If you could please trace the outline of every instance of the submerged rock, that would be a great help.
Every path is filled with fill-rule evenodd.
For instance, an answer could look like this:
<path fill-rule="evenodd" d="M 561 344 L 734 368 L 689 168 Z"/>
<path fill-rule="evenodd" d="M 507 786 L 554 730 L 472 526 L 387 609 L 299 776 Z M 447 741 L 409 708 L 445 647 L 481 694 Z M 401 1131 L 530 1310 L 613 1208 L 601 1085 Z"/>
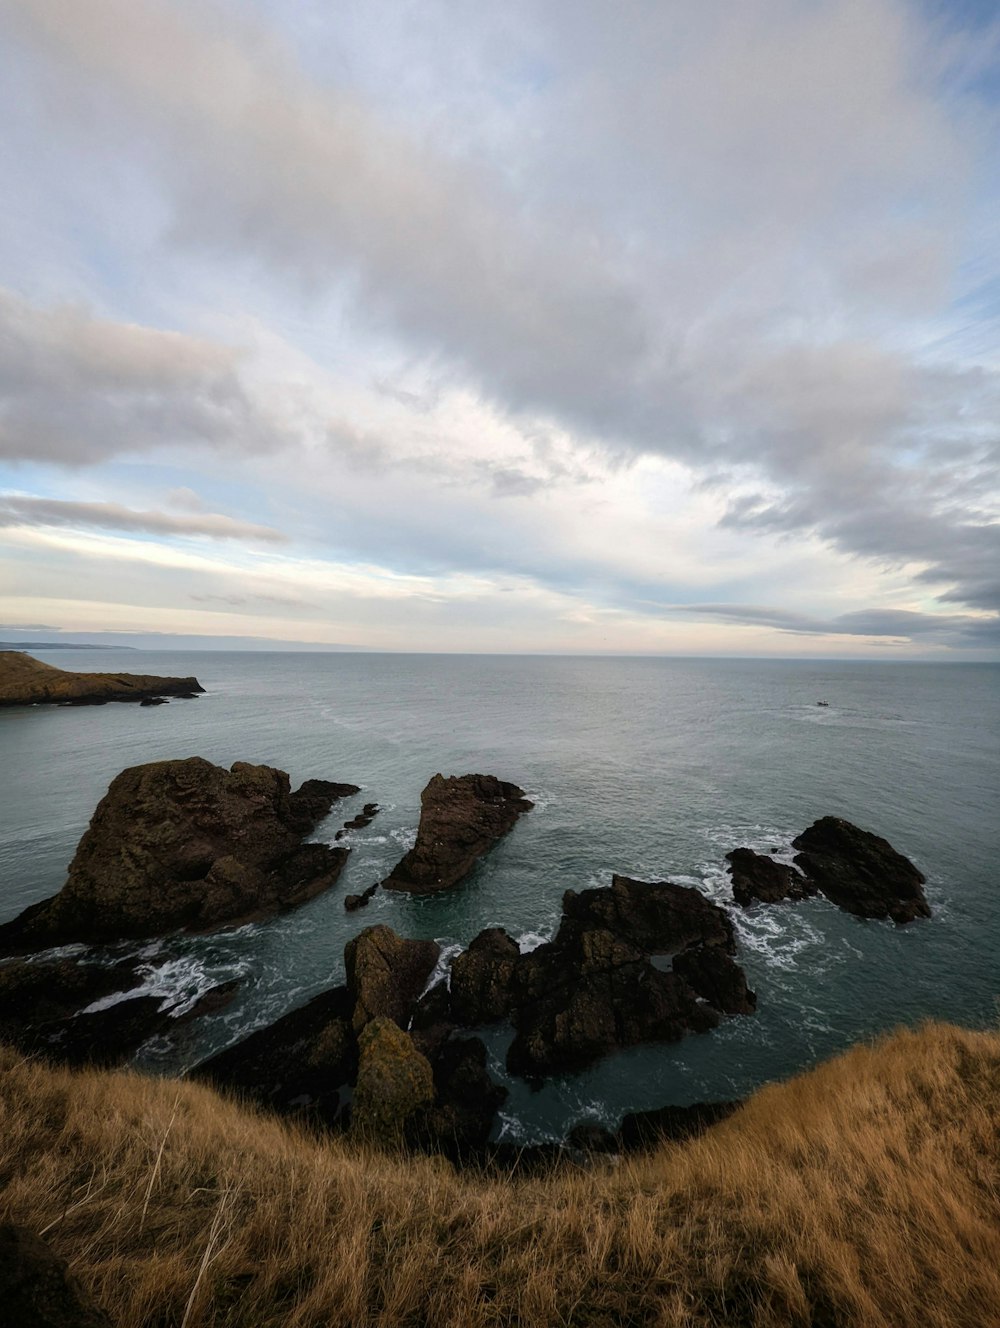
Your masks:
<path fill-rule="evenodd" d="M 887 841 L 840 818 L 827 816 L 817 821 L 793 841 L 793 847 L 799 850 L 795 862 L 829 899 L 847 911 L 865 918 L 890 918 L 900 924 L 932 915 L 923 890 L 925 878 L 912 862 L 894 849 Z"/>
<path fill-rule="evenodd" d="M 725 854 L 731 879 L 734 900 L 743 907 L 756 902 L 777 902 L 787 898 L 794 901 L 800 900 L 816 893 L 816 886 L 799 873 L 794 867 L 777 862 L 765 855 L 759 854 L 744 846 Z"/>
<path fill-rule="evenodd" d="M 402 938 L 386 925 L 375 925 L 362 931 L 347 944 L 344 954 L 347 973 L 347 985 L 354 1002 L 352 1021 L 357 1034 L 371 1019 L 388 1017 L 403 1029 L 408 1025 L 415 1004 L 423 991 L 440 955 L 440 948 L 436 942 L 428 940 L 411 940 Z"/>
<path fill-rule="evenodd" d="M 433 893 L 451 888 L 469 873 L 482 855 L 511 830 L 519 817 L 533 806 L 519 787 L 489 775 L 471 774 L 446 778 L 436 773 L 422 792 L 420 820 L 415 845 L 394 868 L 383 884 L 388 888 L 420 894 Z"/>
<path fill-rule="evenodd" d="M 117 776 L 97 808 L 70 865 L 67 882 L 59 894 L 24 911 L 17 919 L 0 927 L 0 950 L 28 949 L 74 941 L 96 942 L 161 934 L 176 929 L 206 930 L 273 913 L 304 901 L 333 884 L 347 859 L 347 850 L 301 841 L 341 793 L 354 787 L 311 780 L 293 795 L 287 773 L 271 767 L 238 762 L 228 771 L 197 756 L 130 767 Z"/>
<path fill-rule="evenodd" d="M 431 1064 L 415 1047 L 410 1037 L 391 1018 L 377 1017 L 365 1026 L 359 1038 L 360 1055 L 351 1118 L 351 1132 L 379 1144 L 392 1146 L 403 1143 L 408 1123 L 417 1112 L 431 1104 L 434 1098 L 434 1079 Z"/>
<path fill-rule="evenodd" d="M 149 704 L 162 704 L 167 696 L 186 697 L 205 691 L 194 677 L 179 678 L 126 674 L 78 673 L 64 670 L 19 651 L 0 651 L 0 707 L 48 703 L 101 704 L 110 701 L 126 701 L 139 702 L 149 699 Z"/>

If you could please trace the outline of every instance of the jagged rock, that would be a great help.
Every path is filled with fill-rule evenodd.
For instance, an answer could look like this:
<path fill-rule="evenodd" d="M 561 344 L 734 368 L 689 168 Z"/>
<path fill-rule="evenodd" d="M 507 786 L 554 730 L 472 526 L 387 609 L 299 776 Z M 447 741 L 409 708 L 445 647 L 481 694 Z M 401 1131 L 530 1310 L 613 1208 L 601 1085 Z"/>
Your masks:
<path fill-rule="evenodd" d="M 531 1078 L 578 1069 L 615 1050 L 650 1041 L 674 1041 L 688 1032 L 703 1032 L 717 1025 L 720 1014 L 750 1013 L 756 1001 L 731 953 L 735 948 L 731 923 L 724 911 L 691 888 L 667 882 L 645 883 L 616 875 L 611 887 L 564 894 L 562 920 L 554 940 L 515 960 L 510 981 L 510 1008 L 516 1033 L 506 1056 L 509 1071 Z M 673 955 L 670 967 L 652 963 L 651 955 Z"/>
<path fill-rule="evenodd" d="M 890 918 L 899 923 L 907 923 L 918 917 L 930 917 L 931 911 L 922 888 L 925 878 L 912 862 L 894 849 L 887 841 L 840 818 L 824 817 L 817 821 L 792 842 L 799 852 L 795 860 L 805 875 L 815 882 L 821 892 L 846 911 L 867 918 Z"/>
<path fill-rule="evenodd" d="M 391 1018 L 377 1017 L 366 1024 L 359 1037 L 359 1063 L 351 1119 L 351 1131 L 366 1139 L 385 1145 L 398 1145 L 404 1141 L 407 1124 L 416 1113 L 434 1102 L 434 1078 L 430 1063 L 415 1047 L 410 1037 Z"/>
<path fill-rule="evenodd" d="M 157 698 L 157 704 L 169 696 L 183 697 L 205 691 L 194 677 L 178 678 L 125 674 L 77 673 L 64 670 L 36 659 L 19 651 L 0 651 L 0 707 L 49 703 L 102 704 L 108 701 L 141 701 L 146 698 Z"/>
<path fill-rule="evenodd" d="M 517 944 L 502 928 L 489 928 L 480 932 L 465 951 L 455 957 L 451 965 L 451 1004 L 455 1019 L 462 1025 L 473 1027 L 493 1023 L 510 1016 L 512 999 L 511 986 L 515 964 L 521 955 Z"/>
<path fill-rule="evenodd" d="M 183 1014 L 176 1017 L 177 1023 L 187 1023 L 204 1016 L 218 1013 L 230 1005 L 237 995 L 242 985 L 241 979 L 233 979 L 211 987 L 198 998 L 193 1006 Z"/>
<path fill-rule="evenodd" d="M 57 1256 L 41 1238 L 25 1228 L 6 1223 L 0 1225 L 0 1301 L 5 1328 L 110 1328 L 111 1321 L 69 1272 L 66 1262 Z"/>
<path fill-rule="evenodd" d="M 168 698 L 156 696 L 154 697 L 144 697 L 139 703 L 141 707 L 151 707 L 169 704 Z"/>
<path fill-rule="evenodd" d="M 370 901 L 380 887 L 381 882 L 376 882 L 359 894 L 350 894 L 344 897 L 344 906 L 346 911 L 353 912 L 367 906 Z"/>
<path fill-rule="evenodd" d="M 324 818 L 328 815 L 334 802 L 352 796 L 360 791 L 357 785 L 312 778 L 304 781 L 297 790 L 289 794 L 288 805 L 292 817 L 299 822 L 303 833 L 308 833 Z"/>
<path fill-rule="evenodd" d="M 494 1082 L 487 1071 L 487 1049 L 478 1037 L 445 1040 L 431 1060 L 435 1094 L 433 1103 L 417 1112 L 408 1123 L 407 1136 L 411 1146 L 442 1153 L 456 1161 L 471 1158 L 485 1148 L 497 1117 L 497 1111 L 508 1096 L 508 1090 Z"/>
<path fill-rule="evenodd" d="M 696 1136 L 733 1113 L 743 1104 L 740 1100 L 727 1102 L 699 1103 L 688 1106 L 667 1106 L 643 1112 L 629 1113 L 623 1117 L 617 1136 L 621 1151 L 629 1152 L 652 1148 L 666 1141 L 678 1142 Z"/>
<path fill-rule="evenodd" d="M 353 1027 L 358 1034 L 371 1019 L 387 1017 L 403 1028 L 407 1027 L 415 1003 L 422 993 L 440 955 L 440 948 L 435 941 L 402 939 L 388 926 L 378 925 L 365 929 L 350 941 L 345 949 L 347 984 L 354 1002 Z"/>
<path fill-rule="evenodd" d="M 336 837 L 340 838 L 346 831 L 363 828 L 370 824 L 380 809 L 377 803 L 369 803 L 364 806 L 363 810 L 348 821 L 344 823 L 342 830 L 338 831 Z"/>
<path fill-rule="evenodd" d="M 727 952 L 719 946 L 703 946 L 686 950 L 675 956 L 672 965 L 673 972 L 685 980 L 698 996 L 707 1001 L 715 1009 L 727 1015 L 751 1014 L 755 1011 L 757 1003 L 756 995 L 748 988 L 744 971 Z"/>
<path fill-rule="evenodd" d="M 424 993 L 414 1007 L 408 1028 L 418 1049 L 432 1060 L 442 1045 L 457 1029 L 452 1013 L 450 993 L 446 982 L 440 981 Z"/>
<path fill-rule="evenodd" d="M 303 1114 L 332 1126 L 338 1119 L 341 1087 L 354 1079 L 359 1054 L 351 1020 L 353 999 L 345 986 L 324 992 L 265 1028 L 256 1031 L 238 1043 L 199 1064 L 190 1076 L 235 1092 L 257 1104 L 281 1114 Z"/>
<path fill-rule="evenodd" d="M 420 820 L 415 845 L 394 868 L 384 883 L 388 888 L 421 894 L 434 893 L 451 888 L 468 874 L 482 855 L 513 828 L 519 816 L 534 806 L 517 786 L 488 775 L 471 774 L 446 778 L 436 773 L 422 792 Z"/>
<path fill-rule="evenodd" d="M 732 923 L 724 911 L 693 888 L 668 882 L 648 883 L 614 874 L 611 887 L 566 892 L 563 897 L 563 917 L 578 925 L 607 929 L 648 953 L 671 954 L 693 945 L 716 945 L 732 951 L 734 947 Z"/>
<path fill-rule="evenodd" d="M 655 968 L 641 950 L 604 929 L 561 930 L 557 939 L 520 958 L 514 976 L 516 1035 L 508 1050 L 507 1065 L 510 1072 L 530 1078 L 580 1069 L 612 1051 L 650 1041 L 675 1041 L 689 1031 L 705 1032 L 719 1023 L 719 1015 L 697 996 L 688 983 L 674 972 Z"/>
<path fill-rule="evenodd" d="M 759 854 L 748 848 L 742 847 L 725 854 L 729 866 L 734 900 L 743 907 L 758 902 L 777 902 L 786 898 L 796 902 L 816 893 L 816 886 L 792 867 L 775 861 L 766 855 Z"/>
<path fill-rule="evenodd" d="M 75 941 L 102 941 L 159 934 L 181 928 L 204 930 L 266 915 L 304 901 L 334 883 L 347 859 L 347 850 L 300 843 L 336 795 L 318 792 L 319 781 L 309 781 L 298 794 L 291 794 L 287 773 L 271 767 L 238 762 L 228 771 L 198 757 L 133 766 L 117 776 L 99 804 L 70 864 L 68 880 L 59 894 L 24 911 L 17 919 L 0 927 L 0 953 Z"/>

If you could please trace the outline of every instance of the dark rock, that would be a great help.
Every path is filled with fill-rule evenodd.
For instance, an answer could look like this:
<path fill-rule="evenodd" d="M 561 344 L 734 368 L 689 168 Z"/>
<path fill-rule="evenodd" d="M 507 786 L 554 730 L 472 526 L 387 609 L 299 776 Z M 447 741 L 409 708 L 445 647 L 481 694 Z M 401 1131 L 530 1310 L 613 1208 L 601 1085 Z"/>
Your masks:
<path fill-rule="evenodd" d="M 415 1047 L 410 1037 L 390 1018 L 376 1017 L 365 1025 L 358 1040 L 360 1055 L 351 1116 L 351 1132 L 383 1146 L 394 1146 L 403 1144 L 410 1120 L 434 1101 L 434 1078 L 430 1063 Z"/>
<path fill-rule="evenodd" d="M 440 948 L 436 942 L 402 939 L 388 926 L 378 925 L 365 929 L 350 941 L 345 949 L 347 985 L 353 999 L 353 1027 L 358 1034 L 371 1019 L 386 1017 L 405 1029 L 440 955 Z"/>
<path fill-rule="evenodd" d="M 491 776 L 474 774 L 446 778 L 438 774 L 431 779 L 421 795 L 421 814 L 415 845 L 396 866 L 384 883 L 388 888 L 421 894 L 438 892 L 452 887 L 468 874 L 482 855 L 513 828 L 519 816 L 533 807 L 519 787 Z"/>
<path fill-rule="evenodd" d="M 452 1014 L 450 993 L 445 982 L 441 980 L 423 994 L 414 1007 L 408 1028 L 418 1049 L 432 1060 L 440 1048 L 457 1028 Z"/>
<path fill-rule="evenodd" d="M 520 956 L 518 944 L 501 928 L 489 928 L 480 932 L 465 951 L 455 957 L 451 965 L 451 1004 L 455 1019 L 461 1024 L 470 1027 L 489 1024 L 509 1017 L 512 1007 L 511 986 L 515 964 Z"/>
<path fill-rule="evenodd" d="M 720 946 L 703 946 L 686 950 L 674 957 L 672 968 L 674 973 L 685 980 L 695 992 L 715 1009 L 727 1015 L 751 1014 L 755 1011 L 757 1003 L 756 995 L 748 988 L 744 971 Z"/>
<path fill-rule="evenodd" d="M 932 915 L 922 887 L 926 878 L 911 861 L 896 851 L 887 841 L 840 818 L 824 817 L 817 821 L 792 842 L 799 853 L 795 860 L 805 875 L 814 881 L 822 893 L 846 911 L 867 918 L 890 918 L 900 924 Z"/>
<path fill-rule="evenodd" d="M 197 694 L 204 691 L 195 677 L 179 678 L 125 674 L 76 673 L 45 663 L 19 651 L 0 651 L 0 707 L 46 703 L 79 704 L 103 704 L 109 701 L 141 701 L 146 698 Z"/>
<path fill-rule="evenodd" d="M 345 910 L 351 912 L 356 911 L 366 906 L 380 887 L 381 882 L 377 882 L 367 888 L 359 894 L 350 894 L 345 896 L 344 903 Z"/>
<path fill-rule="evenodd" d="M 579 1069 L 610 1052 L 644 1042 L 675 1041 L 689 1032 L 704 1032 L 718 1025 L 720 1013 L 749 1013 L 756 1005 L 742 971 L 730 956 L 735 947 L 731 923 L 724 911 L 691 888 L 666 882 L 643 883 L 616 875 L 610 888 L 565 893 L 563 917 L 554 940 L 515 960 L 509 983 L 509 1006 L 516 1033 L 507 1053 L 508 1070 L 529 1078 Z M 675 956 L 669 966 L 651 961 L 654 954 Z M 453 979 L 452 1006 L 456 1005 Z"/>
<path fill-rule="evenodd" d="M 297 794 L 290 794 L 288 775 L 272 767 L 235 763 L 230 772 L 198 757 L 131 767 L 118 775 L 101 801 L 77 849 L 64 890 L 0 927 L 0 949 L 29 949 L 71 941 L 100 941 L 156 935 L 182 927 L 202 931 L 273 913 L 310 898 L 337 880 L 348 851 L 300 841 L 329 807 L 336 786 L 309 780 Z"/>
<path fill-rule="evenodd" d="M 46 1038 L 46 1044 L 38 1049 L 50 1058 L 72 1067 L 90 1066 L 110 1067 L 122 1064 L 148 1039 L 169 1030 L 175 1022 L 168 1011 L 162 1010 L 162 998 L 158 996 L 130 996 L 100 1010 L 78 1013 L 70 1019 L 42 1027 L 37 1032 Z"/>
<path fill-rule="evenodd" d="M 566 934 L 520 958 L 514 973 L 514 1022 L 516 1033 L 507 1053 L 509 1071 L 530 1078 L 576 1070 L 613 1051 L 649 1041 L 675 1041 L 689 1031 L 703 1032 L 717 1025 L 719 1017 L 676 973 L 655 968 L 642 951 L 606 930 L 585 929 Z"/>
<path fill-rule="evenodd" d="M 571 1128 L 567 1136 L 567 1144 L 576 1151 L 588 1154 L 612 1154 L 620 1151 L 620 1145 L 616 1135 L 601 1125 L 591 1122 L 584 1121 L 578 1123 Z"/>
<path fill-rule="evenodd" d="M 484 1149 L 497 1119 L 497 1111 L 508 1096 L 508 1090 L 494 1082 L 487 1071 L 487 1049 L 479 1038 L 461 1038 L 444 1042 L 431 1060 L 435 1092 L 434 1101 L 412 1117 L 407 1128 L 407 1138 L 411 1146 L 427 1151 L 440 1152 L 456 1161 L 471 1159 Z"/>
<path fill-rule="evenodd" d="M 69 1272 L 66 1262 L 57 1256 L 41 1238 L 25 1228 L 6 1223 L 0 1225 L 0 1302 L 5 1328 L 110 1328 L 110 1320 Z"/>
<path fill-rule="evenodd" d="M 168 699 L 164 697 L 144 697 L 139 703 L 141 707 L 148 707 L 169 704 Z"/>
<path fill-rule="evenodd" d="M 308 833 L 327 816 L 335 802 L 360 792 L 358 786 L 348 783 L 341 783 L 313 778 L 306 780 L 297 790 L 289 794 L 288 805 L 292 818 L 300 823 L 303 833 Z"/>
<path fill-rule="evenodd" d="M 733 897 L 738 904 L 746 906 L 756 902 L 777 902 L 786 898 L 797 901 L 816 893 L 816 886 L 792 867 L 775 861 L 771 858 L 744 847 L 725 854 L 732 880 Z"/>
<path fill-rule="evenodd" d="M 283 1115 L 304 1115 L 330 1126 L 337 1123 L 340 1100 L 339 1089 L 355 1079 L 359 1052 L 351 1021 L 353 999 L 343 985 L 322 993 L 303 1006 L 198 1065 L 190 1076 L 234 1092 L 251 1101 Z"/>
<path fill-rule="evenodd" d="M 617 1137 L 621 1150 L 629 1152 L 654 1148 L 665 1141 L 681 1141 L 694 1137 L 730 1115 L 741 1106 L 742 1101 L 699 1103 L 688 1106 L 666 1106 L 645 1112 L 629 1113 L 623 1118 Z"/>
<path fill-rule="evenodd" d="M 379 810 L 378 804 L 369 803 L 364 806 L 363 810 L 350 820 L 344 823 L 343 830 L 338 832 L 338 839 L 344 833 L 351 830 L 363 828 L 370 824 Z"/>
<path fill-rule="evenodd" d="M 607 929 L 645 952 L 663 954 L 674 953 L 692 945 L 715 945 L 734 951 L 733 925 L 726 913 L 694 888 L 666 882 L 648 883 L 615 874 L 610 888 L 596 888 L 580 892 L 568 891 L 563 896 L 563 924 Z"/>

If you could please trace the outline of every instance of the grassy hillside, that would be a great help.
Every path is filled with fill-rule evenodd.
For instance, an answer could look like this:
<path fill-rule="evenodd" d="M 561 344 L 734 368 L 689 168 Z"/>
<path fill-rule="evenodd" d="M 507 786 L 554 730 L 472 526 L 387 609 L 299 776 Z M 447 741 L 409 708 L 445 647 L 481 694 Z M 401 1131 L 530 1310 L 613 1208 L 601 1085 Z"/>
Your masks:
<path fill-rule="evenodd" d="M 506 1324 L 631 1325 L 976 1325 L 1000 1324 L 1000 1035 L 932 1025 L 856 1049 L 788 1083 L 768 1087 L 709 1135 L 644 1158 L 558 1170 L 549 1177 L 507 1181 L 460 1173 L 435 1160 L 400 1160 L 336 1142 L 323 1142 L 242 1109 L 198 1085 L 103 1073 L 70 1074 L 0 1051 L 0 1216 L 41 1228 L 122 1328 L 210 1325 L 346 1325 L 469 1326 Z"/>

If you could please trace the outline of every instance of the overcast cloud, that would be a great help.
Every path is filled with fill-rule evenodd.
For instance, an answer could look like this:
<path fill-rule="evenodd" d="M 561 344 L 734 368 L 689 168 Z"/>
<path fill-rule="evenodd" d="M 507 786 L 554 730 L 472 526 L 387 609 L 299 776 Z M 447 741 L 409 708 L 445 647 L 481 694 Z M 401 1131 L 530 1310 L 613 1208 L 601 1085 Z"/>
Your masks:
<path fill-rule="evenodd" d="M 489 603 L 515 577 L 525 613 L 510 648 L 557 648 L 564 639 L 537 635 L 524 587 L 557 596 L 575 648 L 613 649 L 602 615 L 617 614 L 620 649 L 796 649 L 796 638 L 891 639 L 920 650 L 993 648 L 1000 602 L 1000 369 L 997 64 L 1000 30 L 961 5 L 937 9 L 918 0 L 747 0 L 741 4 L 515 0 L 503 7 L 347 3 L 326 15 L 305 0 L 239 5 L 221 0 L 0 0 L 11 138 L 9 192 L 20 199 L 0 233 L 0 441 L 21 524 L 272 541 L 289 532 L 289 557 L 490 580 Z M 164 493 L 181 485 L 204 491 L 233 518 L 163 514 Z M 454 640 L 476 639 L 480 590 L 447 596 Z M 180 589 L 177 603 L 231 602 L 244 592 Z M 38 597 L 18 608 L 30 620 L 52 617 Z M 329 638 L 355 640 L 365 624 L 349 621 Z"/>

